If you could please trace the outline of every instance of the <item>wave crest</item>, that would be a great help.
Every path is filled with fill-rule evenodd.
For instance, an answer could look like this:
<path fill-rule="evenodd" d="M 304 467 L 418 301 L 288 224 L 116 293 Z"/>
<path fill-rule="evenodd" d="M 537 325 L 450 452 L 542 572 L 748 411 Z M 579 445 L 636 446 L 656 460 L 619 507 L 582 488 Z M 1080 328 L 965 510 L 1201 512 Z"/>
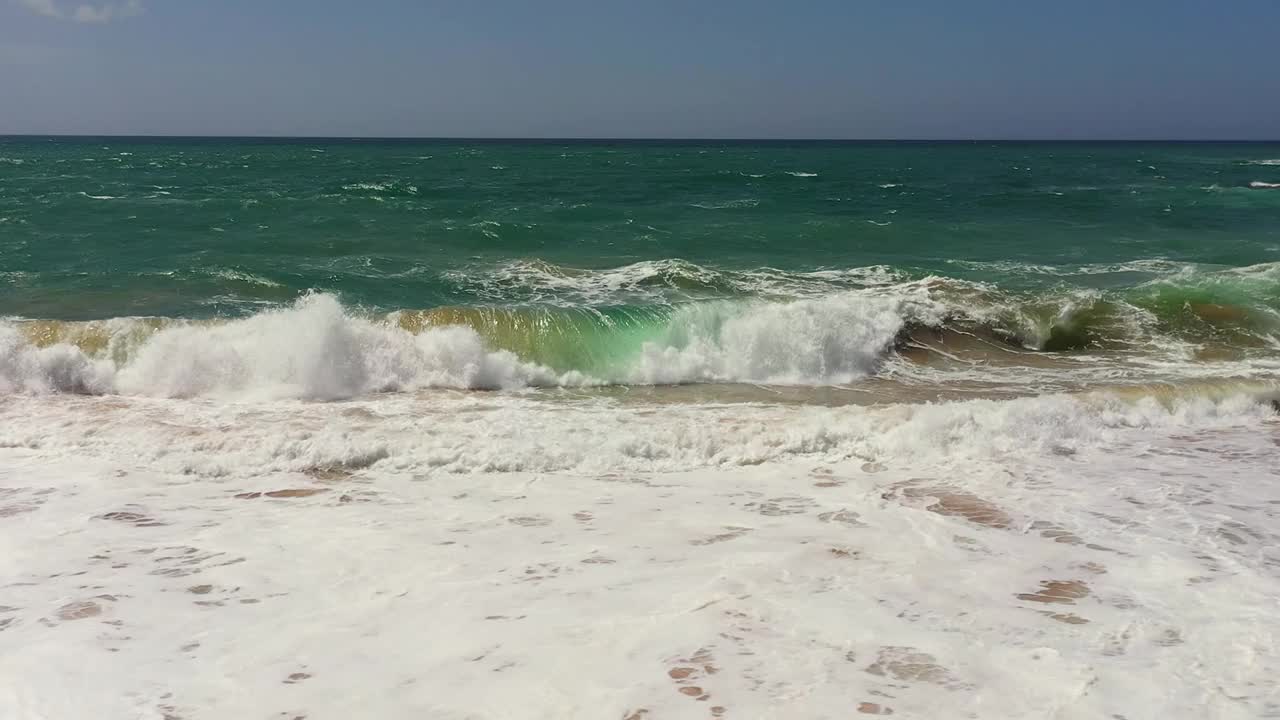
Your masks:
<path fill-rule="evenodd" d="M 1077 387 L 1090 381 L 1129 382 L 1203 376 L 1214 371 L 1251 377 L 1280 371 L 1280 278 L 1275 264 L 1210 272 L 1182 271 L 1121 291 L 1065 289 L 1018 294 L 981 283 L 937 277 L 891 282 L 890 270 L 874 268 L 787 273 L 781 271 L 713 272 L 689 263 L 666 261 L 603 271 L 571 271 L 551 265 L 531 263 L 511 268 L 514 283 L 612 293 L 618 286 L 666 288 L 678 282 L 791 288 L 790 296 L 772 297 L 763 292 L 709 300 L 620 305 L 444 307 L 379 315 L 346 309 L 333 295 L 310 294 L 290 306 L 236 320 L 208 321 L 130 318 L 88 322 L 18 321 L 0 325 L 0 391 L 102 393 L 188 397 L 204 395 L 264 395 L 326 400 L 425 388 L 490 389 L 561 386 L 733 383 L 806 386 L 845 385 L 876 375 L 902 383 L 944 384 L 962 377 L 977 383 L 1026 383 L 1034 376 L 1039 387 Z M 1212 366 L 1201 361 L 1236 363 Z"/>
<path fill-rule="evenodd" d="M 445 309 L 372 318 L 351 314 L 332 295 L 312 294 L 292 306 L 229 322 L 136 321 L 86 327 L 82 324 L 37 325 L 24 334 L 15 325 L 4 328 L 0 373 L 8 392 L 53 391 L 187 397 L 206 395 L 246 394 L 324 400 L 422 388 L 505 389 L 521 387 L 722 382 L 817 384 L 845 382 L 874 373 L 904 323 L 903 299 L 846 296 L 787 303 L 711 303 L 659 309 L 645 314 L 582 312 L 573 315 L 477 309 Z"/>

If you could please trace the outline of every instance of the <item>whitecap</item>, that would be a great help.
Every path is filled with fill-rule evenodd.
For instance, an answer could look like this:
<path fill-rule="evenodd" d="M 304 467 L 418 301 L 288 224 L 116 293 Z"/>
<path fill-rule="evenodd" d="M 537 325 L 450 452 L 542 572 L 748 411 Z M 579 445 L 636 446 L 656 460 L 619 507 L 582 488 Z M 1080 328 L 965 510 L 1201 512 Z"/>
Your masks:
<path fill-rule="evenodd" d="M 209 272 L 210 275 L 226 280 L 275 288 L 283 287 L 281 284 L 261 276 L 237 270 L 229 269 L 220 269 Z"/>
<path fill-rule="evenodd" d="M 723 209 L 746 208 L 758 206 L 760 202 L 758 199 L 747 198 L 720 202 L 707 202 L 691 203 L 690 207 L 713 210 L 718 209 Z"/>

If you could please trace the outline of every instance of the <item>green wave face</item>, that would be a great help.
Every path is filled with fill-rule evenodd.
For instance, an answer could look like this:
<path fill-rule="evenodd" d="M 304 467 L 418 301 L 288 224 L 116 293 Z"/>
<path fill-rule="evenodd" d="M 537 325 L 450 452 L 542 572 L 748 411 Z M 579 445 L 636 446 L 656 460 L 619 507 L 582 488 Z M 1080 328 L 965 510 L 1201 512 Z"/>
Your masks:
<path fill-rule="evenodd" d="M 1153 282 L 1129 292 L 1132 303 L 1153 313 L 1169 330 L 1196 339 L 1225 342 L 1258 342 L 1274 336 L 1280 331 L 1280 265 L 1262 267 Z"/>
<path fill-rule="evenodd" d="M 676 309 L 670 306 L 602 308 L 531 308 L 455 307 L 396 312 L 388 316 L 388 321 L 403 329 L 416 334 L 431 328 L 462 326 L 473 329 L 494 349 L 511 352 L 523 360 L 564 372 L 576 371 L 592 375 L 604 374 L 635 356 L 644 344 L 662 338 Z"/>

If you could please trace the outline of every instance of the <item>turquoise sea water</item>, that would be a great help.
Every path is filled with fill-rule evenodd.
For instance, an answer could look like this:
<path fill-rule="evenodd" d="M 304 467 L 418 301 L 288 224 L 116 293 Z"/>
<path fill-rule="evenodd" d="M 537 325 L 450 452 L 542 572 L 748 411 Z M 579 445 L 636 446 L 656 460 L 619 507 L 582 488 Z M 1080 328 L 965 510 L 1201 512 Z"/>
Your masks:
<path fill-rule="evenodd" d="M 1280 571 L 1280 187 L 1280 144 L 570 143 L 0 139 L 0 717 L 595 718 L 815 717 L 1141 719 L 1278 717 Z"/>
<path fill-rule="evenodd" d="M 1280 187 L 1280 144 L 509 143 L 63 139 L 0 139 L 0 587 L 0 717 L 541 717 L 932 717 L 1035 718 L 1275 717 L 1280 525 Z"/>
<path fill-rule="evenodd" d="M 845 360 L 864 345 L 873 356 L 919 342 L 922 327 L 946 345 L 948 329 L 1036 353 L 1143 353 L 1179 344 L 1178 357 L 1199 360 L 1271 358 L 1280 316 L 1280 187 L 1280 144 L 1024 143 L 508 142 L 59 138 L 0 138 L 0 315 L 11 318 L 41 345 L 70 339 L 91 354 L 109 341 L 84 337 L 84 321 L 147 317 L 146 333 L 171 322 L 235 319 L 326 298 L 346 315 L 387 320 L 413 333 L 457 324 L 476 330 L 482 343 L 561 373 L 578 371 L 609 382 L 715 380 L 828 382 L 876 372 L 870 364 Z M 631 373 L 646 346 L 685 353 L 703 342 L 723 354 L 749 352 L 778 329 L 831 321 L 806 335 L 814 362 L 792 366 L 770 359 L 763 369 Z M 863 321 L 868 298 L 893 301 L 898 322 Z M 761 336 L 732 346 L 748 315 Z"/>

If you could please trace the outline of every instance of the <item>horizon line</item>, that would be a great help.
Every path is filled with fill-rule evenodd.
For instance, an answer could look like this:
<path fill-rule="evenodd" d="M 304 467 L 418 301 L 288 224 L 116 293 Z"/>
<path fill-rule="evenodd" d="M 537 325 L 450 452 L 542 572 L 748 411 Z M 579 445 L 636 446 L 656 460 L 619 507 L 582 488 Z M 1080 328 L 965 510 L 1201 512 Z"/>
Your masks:
<path fill-rule="evenodd" d="M 0 133 L 0 139 L 188 139 L 211 140 L 301 140 L 324 141 L 472 142 L 607 143 L 861 143 L 1089 143 L 1280 143 L 1280 139 L 1238 138 L 1007 138 L 845 137 L 816 138 L 764 137 L 676 137 L 574 136 L 523 136 L 341 135 L 225 134 L 216 135 L 171 133 L 152 134 L 140 133 Z"/>

